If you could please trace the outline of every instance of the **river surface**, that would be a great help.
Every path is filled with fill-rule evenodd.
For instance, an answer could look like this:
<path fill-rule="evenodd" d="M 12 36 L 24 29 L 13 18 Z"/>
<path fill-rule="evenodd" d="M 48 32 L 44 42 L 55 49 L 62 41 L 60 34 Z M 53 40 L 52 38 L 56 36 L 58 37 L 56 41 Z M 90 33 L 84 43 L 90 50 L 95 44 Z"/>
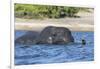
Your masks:
<path fill-rule="evenodd" d="M 75 40 L 75 43 L 74 44 L 58 45 L 49 45 L 45 44 L 39 45 L 28 45 L 26 48 L 25 45 L 21 45 L 17 44 L 15 46 L 15 58 L 14 56 L 15 61 L 15 65 L 22 65 L 37 64 L 42 64 L 57 63 L 61 63 L 76 62 L 89 61 L 93 61 L 94 59 L 94 32 L 72 32 L 72 34 Z M 19 30 L 15 31 L 15 39 L 25 34 L 28 31 L 17 31 Z M 84 38 L 86 41 L 86 45 L 82 45 L 81 43 L 81 39 Z"/>

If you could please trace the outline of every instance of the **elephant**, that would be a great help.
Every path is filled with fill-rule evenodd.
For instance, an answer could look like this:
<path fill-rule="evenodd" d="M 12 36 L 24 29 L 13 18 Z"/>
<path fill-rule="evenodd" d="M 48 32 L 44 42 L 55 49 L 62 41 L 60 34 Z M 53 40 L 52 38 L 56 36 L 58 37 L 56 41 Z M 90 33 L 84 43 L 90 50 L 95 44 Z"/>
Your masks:
<path fill-rule="evenodd" d="M 72 35 L 70 30 L 68 28 L 62 27 L 61 27 L 50 26 L 46 27 L 39 33 L 35 31 L 32 31 L 26 32 L 26 34 L 22 36 L 15 40 L 15 43 L 26 44 L 65 44 L 74 42 L 74 39 Z"/>
<path fill-rule="evenodd" d="M 29 31 L 27 32 L 22 36 L 18 37 L 15 41 L 15 44 L 36 44 L 36 38 L 38 37 L 39 33 L 40 32 L 33 31 Z"/>
<path fill-rule="evenodd" d="M 72 35 L 70 30 L 67 28 L 61 27 L 50 26 L 46 27 L 42 32 L 41 30 L 41 33 L 39 34 L 38 41 L 37 43 L 40 44 L 65 44 L 74 42 L 74 39 Z"/>

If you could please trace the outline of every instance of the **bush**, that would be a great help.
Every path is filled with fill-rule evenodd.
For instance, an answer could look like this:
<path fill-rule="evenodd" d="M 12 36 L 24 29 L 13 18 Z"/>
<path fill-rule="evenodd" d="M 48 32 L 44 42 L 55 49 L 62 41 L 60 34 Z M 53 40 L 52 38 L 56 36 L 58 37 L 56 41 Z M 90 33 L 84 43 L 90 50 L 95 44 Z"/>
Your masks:
<path fill-rule="evenodd" d="M 80 8 L 71 7 L 57 6 L 53 6 L 43 5 L 39 5 L 25 4 L 17 4 L 13 5 L 16 7 L 14 9 L 15 13 L 15 17 L 26 18 L 60 18 L 67 17 L 65 16 L 71 17 L 75 16 L 75 14 L 79 12 Z"/>

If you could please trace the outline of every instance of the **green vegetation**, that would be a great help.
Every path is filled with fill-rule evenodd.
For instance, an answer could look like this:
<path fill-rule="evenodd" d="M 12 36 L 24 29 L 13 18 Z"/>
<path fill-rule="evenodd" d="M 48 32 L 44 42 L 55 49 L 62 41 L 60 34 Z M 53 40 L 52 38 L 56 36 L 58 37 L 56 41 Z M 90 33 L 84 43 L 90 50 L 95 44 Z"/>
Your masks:
<path fill-rule="evenodd" d="M 84 8 L 77 8 L 79 7 L 75 8 L 77 7 L 72 7 L 58 6 L 53 6 L 43 5 L 39 5 L 25 4 L 16 4 L 14 5 L 15 9 L 14 7 L 15 15 L 15 17 L 22 18 L 29 18 L 27 19 L 36 18 L 57 18 L 70 17 L 75 17 L 78 12 Z"/>

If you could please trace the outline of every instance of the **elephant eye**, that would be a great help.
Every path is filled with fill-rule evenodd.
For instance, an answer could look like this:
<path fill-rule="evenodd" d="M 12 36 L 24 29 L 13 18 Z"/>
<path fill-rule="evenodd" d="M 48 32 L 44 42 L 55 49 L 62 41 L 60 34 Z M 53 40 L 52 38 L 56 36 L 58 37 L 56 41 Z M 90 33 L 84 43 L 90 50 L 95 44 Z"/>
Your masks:
<path fill-rule="evenodd" d="M 53 36 L 56 36 L 56 34 L 53 34 Z"/>

